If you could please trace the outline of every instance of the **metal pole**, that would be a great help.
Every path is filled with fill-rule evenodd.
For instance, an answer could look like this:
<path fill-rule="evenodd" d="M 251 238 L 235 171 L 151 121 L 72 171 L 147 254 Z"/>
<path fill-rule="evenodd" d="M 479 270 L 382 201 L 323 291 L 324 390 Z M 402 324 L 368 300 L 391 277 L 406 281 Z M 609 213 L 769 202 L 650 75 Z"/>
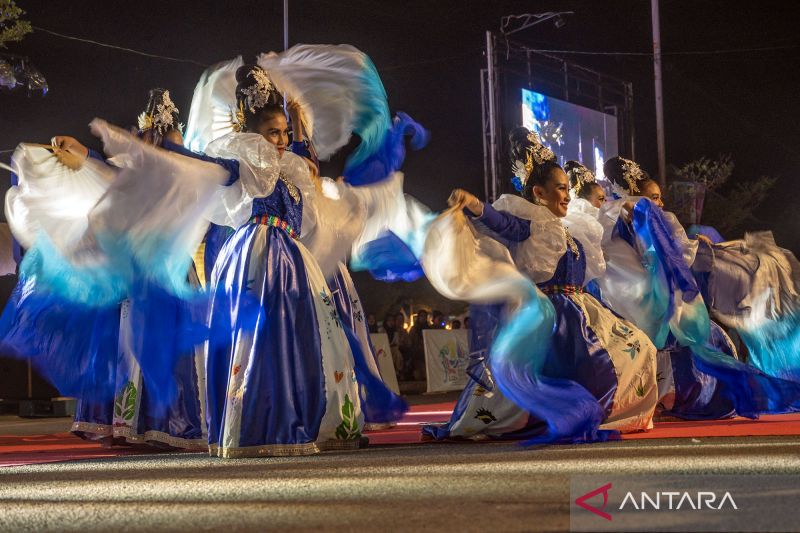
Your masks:
<path fill-rule="evenodd" d="M 495 92 L 496 86 L 494 39 L 491 31 L 486 31 L 487 72 L 488 97 L 489 111 L 489 131 L 490 135 L 489 152 L 491 187 L 492 196 L 487 200 L 494 201 L 497 197 L 497 142 L 496 119 L 496 96 Z"/>
<path fill-rule="evenodd" d="M 490 186 L 489 158 L 488 151 L 489 151 L 487 135 L 488 125 L 486 98 L 486 69 L 481 69 L 480 73 L 481 95 L 482 131 L 483 164 L 484 178 L 484 197 L 488 202 Z"/>
<path fill-rule="evenodd" d="M 283 46 L 284 50 L 288 49 L 289 45 L 288 46 L 289 39 L 288 34 L 289 30 L 288 17 L 288 12 L 289 0 L 283 0 L 283 33 L 284 37 Z"/>
<path fill-rule="evenodd" d="M 654 68 L 656 111 L 657 145 L 658 151 L 658 180 L 662 188 L 665 186 L 666 171 L 663 108 L 662 84 L 661 46 L 660 33 L 659 10 L 659 0 L 651 0 Z"/>
<path fill-rule="evenodd" d="M 634 160 L 636 160 L 635 140 L 635 128 L 633 106 L 633 87 L 631 83 L 627 83 L 625 86 L 626 90 L 626 98 L 627 120 L 630 148 L 630 157 Z"/>

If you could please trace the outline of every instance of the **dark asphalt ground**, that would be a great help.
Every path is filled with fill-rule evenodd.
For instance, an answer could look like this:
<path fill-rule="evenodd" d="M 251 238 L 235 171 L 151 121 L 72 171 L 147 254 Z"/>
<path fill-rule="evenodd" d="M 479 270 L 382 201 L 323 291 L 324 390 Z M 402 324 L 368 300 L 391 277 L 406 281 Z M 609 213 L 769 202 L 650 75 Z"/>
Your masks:
<path fill-rule="evenodd" d="M 200 454 L 166 453 L 5 468 L 0 468 L 0 531 L 271 531 L 561 531 L 569 529 L 569 476 L 581 474 L 649 475 L 656 474 L 752 474 L 757 485 L 757 474 L 800 475 L 800 437 L 750 437 L 744 438 L 675 439 L 623 441 L 585 445 L 523 449 L 513 443 L 431 443 L 397 446 L 374 446 L 355 452 L 330 452 L 312 457 L 221 460 Z M 0 433 L 39 432 L 68 425 L 68 420 L 32 421 L 1 417 Z"/>

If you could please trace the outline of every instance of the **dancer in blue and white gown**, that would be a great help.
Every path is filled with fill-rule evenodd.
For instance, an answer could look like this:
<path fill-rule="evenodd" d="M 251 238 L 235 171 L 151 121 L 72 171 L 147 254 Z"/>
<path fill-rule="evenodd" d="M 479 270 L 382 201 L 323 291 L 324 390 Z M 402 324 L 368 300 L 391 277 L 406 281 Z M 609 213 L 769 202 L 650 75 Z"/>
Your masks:
<path fill-rule="evenodd" d="M 724 395 L 715 379 L 698 370 L 694 365 L 688 348 L 679 346 L 672 335 L 660 347 L 658 354 L 659 399 L 661 414 L 689 418 L 722 418 L 733 416 L 734 412 L 731 402 Z M 647 276 L 636 248 L 637 244 L 631 223 L 621 216 L 603 241 L 607 262 L 606 275 L 597 281 L 597 293 L 612 309 L 641 326 L 648 324 L 641 319 L 642 313 L 635 308 L 636 304 L 650 302 L 653 310 L 659 302 L 667 302 L 657 298 L 658 291 L 652 287 L 652 279 Z M 574 197 L 569 207 L 570 213 L 585 213 L 599 219 L 601 210 L 607 217 L 608 207 L 603 203 L 589 201 L 593 193 L 598 194 L 597 189 L 602 190 L 589 169 L 577 162 L 569 162 L 567 168 Z M 735 356 L 735 350 L 722 330 L 714 325 L 718 340 L 717 347 L 727 353 Z M 612 159 L 605 167 L 606 176 L 613 180 L 620 180 L 619 175 L 624 171 L 621 165 L 614 164 L 621 159 Z M 659 342 L 659 327 L 652 327 L 648 331 L 653 334 L 652 341 Z M 653 180 L 645 179 L 639 185 L 646 191 Z M 668 310 L 666 304 L 661 311 L 664 321 Z M 653 202 L 657 202 L 661 199 L 656 196 Z"/>
<path fill-rule="evenodd" d="M 690 228 L 690 233 L 697 235 L 705 234 L 709 240 L 702 240 L 691 267 L 712 318 L 730 330 L 735 331 L 746 348 L 745 353 L 748 363 L 773 376 L 800 382 L 800 264 L 792 252 L 777 245 L 771 231 L 747 232 L 742 239 L 726 241 L 711 227 Z"/>
<path fill-rule="evenodd" d="M 689 268 L 694 262 L 698 241 L 689 239 L 673 214 L 662 210 L 661 190 L 633 161 L 618 157 L 605 162 L 604 173 L 611 181 L 616 200 L 601 207 L 598 217 L 604 227 L 603 250 L 607 265 L 606 274 L 598 279 L 603 299 L 617 312 L 631 320 L 646 332 L 660 350 L 661 396 L 667 414 L 690 419 L 722 418 L 736 415 L 756 417 L 760 414 L 794 411 L 800 406 L 797 385 L 765 374 L 754 367 L 737 361 L 735 347 L 723 329 L 710 320 L 699 288 Z"/>
<path fill-rule="evenodd" d="M 106 445 L 150 443 L 154 445 L 193 449 L 207 449 L 204 406 L 205 396 L 203 355 L 201 345 L 189 349 L 189 355 L 178 358 L 173 376 L 179 393 L 166 409 L 150 401 L 150 394 L 145 385 L 136 352 L 142 349 L 137 329 L 142 322 L 128 298 L 103 321 L 118 321 L 118 329 L 107 336 L 105 344 L 99 342 L 105 335 L 104 327 L 97 328 L 98 342 L 97 348 L 118 354 L 112 362 L 109 375 L 115 396 L 108 400 L 103 393 L 99 399 L 89 394 L 79 396 L 72 431 L 82 438 L 99 441 Z M 165 138 L 180 143 L 181 139 L 178 118 L 178 110 L 165 89 L 152 89 L 146 110 L 139 117 L 139 137 L 158 147 Z M 17 233 L 30 233 L 31 214 L 47 216 L 30 212 L 31 198 L 28 190 L 12 189 L 7 198 L 9 215 Z M 97 161 L 106 161 L 102 155 L 86 148 L 72 137 L 54 137 L 54 145 L 58 151 L 72 153 L 81 160 L 91 157 Z M 170 309 L 166 304 L 160 307 L 159 313 L 179 315 L 192 312 L 174 299 L 175 306 Z M 188 275 L 190 283 L 198 285 L 194 268 L 190 267 Z M 35 174 L 26 176 L 28 180 L 34 178 L 37 170 L 35 165 L 30 170 Z M 34 242 L 36 236 L 32 235 L 26 242 Z M 6 315 L 10 317 L 14 310 L 10 308 Z M 47 191 L 53 201 L 53 191 Z"/>
<path fill-rule="evenodd" d="M 216 166 L 166 152 L 96 118 L 91 125 L 114 166 L 92 156 L 69 168 L 58 161 L 67 149 L 55 148 L 56 156 L 43 147 L 21 144 L 12 160 L 20 183 L 8 192 L 6 211 L 15 236 L 27 250 L 20 266 L 20 282 L 1 319 L 0 342 L 14 354 L 28 358 L 61 393 L 83 400 L 76 430 L 93 437 L 114 437 L 114 409 L 120 416 L 118 436 L 137 442 L 146 441 L 185 447 L 204 446 L 197 376 L 193 376 L 197 346 L 207 337 L 203 323 L 205 304 L 187 278 L 192 255 L 208 225 L 201 217 L 226 174 Z M 117 378 L 122 372 L 128 381 L 120 398 Z M 130 302 L 121 330 L 121 301 Z"/>
<path fill-rule="evenodd" d="M 287 151 L 288 127 L 283 110 L 283 99 L 261 67 L 244 65 L 236 68 L 237 131 L 225 135 L 204 146 L 207 157 L 237 162 L 231 176 L 220 205 L 226 209 L 213 221 L 236 229 L 219 251 L 209 282 L 210 301 L 207 370 L 209 437 L 211 454 L 226 457 L 312 454 L 328 448 L 356 448 L 360 445 L 363 422 L 353 358 L 332 301 L 331 292 L 315 259 L 298 238 L 316 224 L 314 201 L 317 195 L 306 161 Z"/>
<path fill-rule="evenodd" d="M 236 162 L 227 189 L 221 194 L 218 212 L 208 214 L 213 223 L 237 229 L 224 243 L 215 262 L 209 285 L 211 297 L 207 370 L 209 433 L 212 453 L 224 457 L 309 454 L 328 449 L 356 448 L 363 444 L 364 410 L 381 422 L 397 421 L 406 408 L 404 402 L 385 388 L 369 367 L 371 354 L 364 354 L 351 329 L 343 326 L 324 274 L 348 254 L 353 240 L 361 233 L 368 208 L 350 187 L 334 182 L 335 195 L 325 196 L 314 182 L 309 161 L 288 151 L 288 128 L 281 93 L 271 78 L 273 73 L 292 102 L 290 109 L 304 102 L 303 114 L 317 129 L 311 132 L 322 138 L 315 146 L 324 153 L 331 148 L 330 129 L 321 110 L 339 117 L 315 96 L 316 82 L 295 85 L 304 68 L 315 69 L 316 80 L 325 69 L 308 57 L 316 55 L 362 70 L 365 76 L 349 76 L 339 86 L 358 84 L 377 75 L 367 57 L 350 47 L 301 47 L 306 63 L 295 69 L 287 68 L 296 49 L 262 59 L 261 64 L 270 65 L 270 73 L 258 65 L 243 65 L 239 59 L 212 67 L 198 83 L 189 122 L 189 145 L 205 152 L 207 160 Z M 351 128 L 343 138 L 344 142 L 363 125 L 377 129 L 372 143 L 380 142 L 388 131 L 367 123 L 370 116 L 362 103 L 356 123 L 335 124 L 335 128 Z M 235 109 L 236 131 L 219 136 L 218 108 Z M 350 92 L 345 101 L 369 100 L 363 85 Z M 382 92 L 371 102 L 381 107 L 387 104 Z M 370 391 L 363 404 L 359 394 L 361 386 Z M 232 78 L 236 80 L 235 91 L 230 90 Z M 237 99 L 226 102 L 232 93 Z"/>
<path fill-rule="evenodd" d="M 433 223 L 427 238 L 423 263 L 430 282 L 446 296 L 496 305 L 471 311 L 474 329 L 482 331 L 478 340 L 486 350 L 486 361 L 463 391 L 450 421 L 443 426 L 424 426 L 424 434 L 434 438 L 525 438 L 533 442 L 576 442 L 602 440 L 617 432 L 632 432 L 650 429 L 657 401 L 656 349 L 644 333 L 586 292 L 585 285 L 604 271 L 600 242 L 602 227 L 589 216 L 565 219 L 570 199 L 568 177 L 535 135 L 522 128 L 511 134 L 512 152 L 522 197 L 505 195 L 490 205 L 459 189 L 451 195 L 451 206 L 464 207 L 472 223 L 453 210 Z M 475 234 L 473 223 L 491 237 Z"/>

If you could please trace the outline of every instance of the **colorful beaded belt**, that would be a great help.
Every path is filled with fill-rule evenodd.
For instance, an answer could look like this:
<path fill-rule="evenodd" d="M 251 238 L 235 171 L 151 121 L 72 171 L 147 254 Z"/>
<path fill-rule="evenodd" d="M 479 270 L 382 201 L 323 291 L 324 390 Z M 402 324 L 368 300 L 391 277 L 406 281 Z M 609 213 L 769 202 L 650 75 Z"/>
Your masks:
<path fill-rule="evenodd" d="M 255 216 L 250 219 L 250 223 L 271 226 L 283 230 L 292 238 L 298 238 L 297 234 L 291 226 L 285 221 L 273 215 L 265 215 L 261 216 Z"/>
<path fill-rule="evenodd" d="M 579 294 L 583 294 L 585 291 L 582 286 L 570 285 L 548 285 L 544 286 L 540 286 L 539 289 L 545 294 L 552 295 L 557 294 L 570 295 Z"/>

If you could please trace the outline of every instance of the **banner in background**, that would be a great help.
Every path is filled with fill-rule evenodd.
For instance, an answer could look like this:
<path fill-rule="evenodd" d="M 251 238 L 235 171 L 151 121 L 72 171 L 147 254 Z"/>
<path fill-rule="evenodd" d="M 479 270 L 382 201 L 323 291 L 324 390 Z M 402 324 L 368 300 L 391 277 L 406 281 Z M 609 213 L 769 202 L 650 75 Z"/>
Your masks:
<path fill-rule="evenodd" d="M 423 338 L 426 364 L 427 384 L 427 392 L 434 392 L 462 390 L 469 379 L 466 372 L 469 361 L 468 330 L 423 330 Z"/>
<path fill-rule="evenodd" d="M 379 370 L 384 381 L 388 388 L 397 394 L 400 394 L 389 340 L 387 333 L 374 333 L 370 335 L 370 340 L 374 350 Z"/>

